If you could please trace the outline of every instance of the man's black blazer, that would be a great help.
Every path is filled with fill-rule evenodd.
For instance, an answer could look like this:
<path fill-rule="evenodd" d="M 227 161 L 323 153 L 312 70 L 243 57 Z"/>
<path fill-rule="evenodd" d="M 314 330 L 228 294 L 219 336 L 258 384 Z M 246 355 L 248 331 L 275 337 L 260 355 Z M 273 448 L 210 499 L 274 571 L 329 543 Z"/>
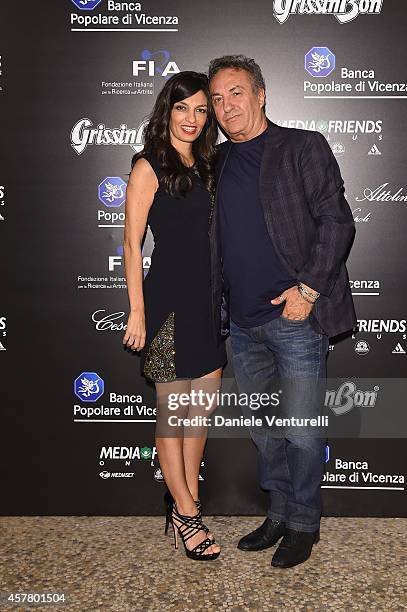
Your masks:
<path fill-rule="evenodd" d="M 265 141 L 260 173 L 260 196 L 268 232 L 278 256 L 289 274 L 321 294 L 310 313 L 310 322 L 317 331 L 331 337 L 355 328 L 357 322 L 345 262 L 354 236 L 355 228 L 352 213 L 344 196 L 343 180 L 336 160 L 324 136 L 317 132 L 281 127 L 268 120 L 269 133 Z M 217 200 L 210 225 L 212 296 L 214 332 L 218 341 L 228 333 L 227 287 L 222 278 L 221 255 Z M 217 182 L 219 187 L 226 161 L 231 149 L 231 142 L 227 141 L 218 145 Z"/>

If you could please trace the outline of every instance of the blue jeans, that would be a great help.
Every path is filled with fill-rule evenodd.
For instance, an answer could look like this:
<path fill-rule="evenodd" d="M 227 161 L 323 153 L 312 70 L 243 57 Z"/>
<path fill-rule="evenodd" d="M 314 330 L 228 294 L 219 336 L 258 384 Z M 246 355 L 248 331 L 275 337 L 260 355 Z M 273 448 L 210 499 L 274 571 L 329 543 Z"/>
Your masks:
<path fill-rule="evenodd" d="M 280 316 L 260 326 L 249 328 L 241 328 L 231 321 L 230 332 L 235 377 L 240 393 L 263 392 L 278 380 L 278 387 L 283 386 L 283 395 L 286 399 L 283 416 L 310 417 L 321 413 L 321 396 L 319 392 L 326 379 L 326 361 L 329 345 L 328 337 L 318 333 L 312 328 L 308 318 L 302 321 L 289 320 Z M 249 431 L 258 451 L 259 478 L 261 487 L 269 493 L 268 518 L 285 521 L 287 527 L 301 531 L 314 532 L 319 528 L 322 506 L 320 487 L 324 472 L 326 438 L 290 428 L 276 437 L 270 427 L 253 427 Z"/>

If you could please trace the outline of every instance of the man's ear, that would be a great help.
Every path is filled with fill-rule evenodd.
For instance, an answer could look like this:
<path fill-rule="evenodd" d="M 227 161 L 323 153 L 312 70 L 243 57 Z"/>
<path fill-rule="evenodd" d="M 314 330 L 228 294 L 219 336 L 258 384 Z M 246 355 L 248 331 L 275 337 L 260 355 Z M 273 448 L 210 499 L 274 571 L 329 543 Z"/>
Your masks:
<path fill-rule="evenodd" d="M 266 98 L 265 90 L 263 89 L 259 89 L 258 96 L 259 104 L 261 108 L 265 106 Z"/>

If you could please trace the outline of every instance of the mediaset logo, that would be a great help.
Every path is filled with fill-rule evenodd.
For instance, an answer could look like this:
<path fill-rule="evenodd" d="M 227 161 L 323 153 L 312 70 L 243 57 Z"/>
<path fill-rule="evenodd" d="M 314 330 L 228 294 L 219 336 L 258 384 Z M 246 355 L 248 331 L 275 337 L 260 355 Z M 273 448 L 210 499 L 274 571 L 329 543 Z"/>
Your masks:
<path fill-rule="evenodd" d="M 132 76 L 139 77 L 140 73 L 148 75 L 150 77 L 158 76 L 165 77 L 169 77 L 180 72 L 179 68 L 176 62 L 170 59 L 170 52 L 167 50 L 163 50 L 151 51 L 146 49 L 141 52 L 141 60 L 134 60 L 132 63 Z"/>
<path fill-rule="evenodd" d="M 92 129 L 93 123 L 89 118 L 83 118 L 76 122 L 71 131 L 70 138 L 72 147 L 77 154 L 81 155 L 89 145 L 103 146 L 114 145 L 124 145 L 131 146 L 137 153 L 143 149 L 143 133 L 145 122 L 144 120 L 138 128 L 129 128 L 125 123 L 116 128 L 110 128 L 101 123 Z"/>
<path fill-rule="evenodd" d="M 338 389 L 332 390 L 327 390 L 325 396 L 325 406 L 330 408 L 334 414 L 338 416 L 346 414 L 355 407 L 374 407 L 376 404 L 379 388 L 376 384 L 372 390 L 366 391 L 358 390 L 354 381 L 345 381 L 340 385 Z"/>
<path fill-rule="evenodd" d="M 99 474 L 102 479 L 115 478 L 129 478 L 134 477 L 134 472 L 123 472 L 125 473 L 117 472 L 112 472 L 104 471 Z"/>
<path fill-rule="evenodd" d="M 383 0 L 274 0 L 273 7 L 273 13 L 277 21 L 281 24 L 285 23 L 290 15 L 296 14 L 305 15 L 333 15 L 338 20 L 340 24 L 345 24 L 353 20 L 361 14 L 379 14 L 382 8 Z"/>

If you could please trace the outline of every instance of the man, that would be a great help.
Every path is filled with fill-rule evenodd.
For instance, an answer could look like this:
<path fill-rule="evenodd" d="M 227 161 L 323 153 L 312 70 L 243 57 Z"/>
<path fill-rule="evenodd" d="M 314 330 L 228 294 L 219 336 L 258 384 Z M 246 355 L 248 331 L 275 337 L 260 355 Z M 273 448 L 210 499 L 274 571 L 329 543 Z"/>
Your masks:
<path fill-rule="evenodd" d="M 217 318 L 221 291 L 220 263 L 222 259 L 224 292 L 230 313 L 230 334 L 235 376 L 240 392 L 252 391 L 262 385 L 266 379 L 282 378 L 286 381 L 324 381 L 326 377 L 326 361 L 330 337 L 350 330 L 356 325 L 356 319 L 345 262 L 354 234 L 354 223 L 350 209 L 344 197 L 343 183 L 337 163 L 325 138 L 317 132 L 281 128 L 268 120 L 265 114 L 265 84 L 260 68 L 253 60 L 241 55 L 219 57 L 210 63 L 209 72 L 211 97 L 219 125 L 230 139 L 219 146 L 218 184 L 215 211 L 210 228 L 213 278 L 212 296 Z M 260 527 L 240 540 L 238 547 L 242 550 L 261 550 L 272 546 L 282 539 L 272 559 L 273 567 L 290 567 L 306 561 L 318 539 L 321 510 L 320 484 L 323 478 L 326 440 L 321 436 L 299 434 L 298 430 L 287 431 L 280 437 L 262 428 L 249 431 L 258 449 L 260 485 L 269 492 L 269 505 L 266 519 Z M 304 383 L 304 387 L 289 384 L 285 410 L 299 416 L 318 412 L 318 394 Z"/>

